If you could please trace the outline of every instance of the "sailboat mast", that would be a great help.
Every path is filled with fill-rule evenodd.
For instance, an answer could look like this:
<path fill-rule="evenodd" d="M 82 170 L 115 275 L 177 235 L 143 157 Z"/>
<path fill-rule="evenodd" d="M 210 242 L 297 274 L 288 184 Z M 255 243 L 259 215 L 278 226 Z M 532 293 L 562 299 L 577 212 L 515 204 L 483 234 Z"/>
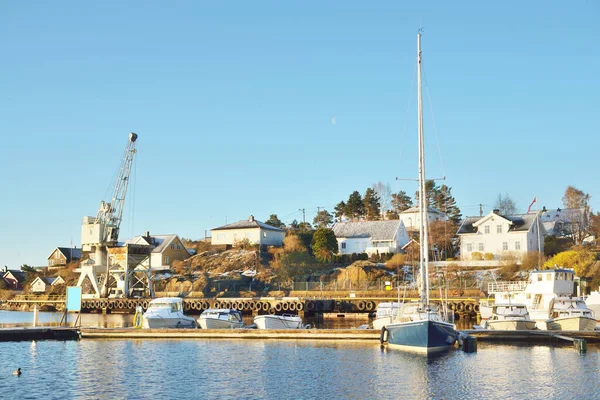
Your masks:
<path fill-rule="evenodd" d="M 422 95 L 421 70 L 422 69 L 421 48 L 421 32 L 417 34 L 418 56 L 418 136 L 419 158 L 419 204 L 420 226 L 419 236 L 420 240 L 420 270 L 421 284 L 420 299 L 423 304 L 429 306 L 429 280 L 428 265 L 429 257 L 428 250 L 429 246 L 428 241 L 428 210 L 426 194 L 425 162 L 424 149 L 424 133 L 423 118 Z"/>

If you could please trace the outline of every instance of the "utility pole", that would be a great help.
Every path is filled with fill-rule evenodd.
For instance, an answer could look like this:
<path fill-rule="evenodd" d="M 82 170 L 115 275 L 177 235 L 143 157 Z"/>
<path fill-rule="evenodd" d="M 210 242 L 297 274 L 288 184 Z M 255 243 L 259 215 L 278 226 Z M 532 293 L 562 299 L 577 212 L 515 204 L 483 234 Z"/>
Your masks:
<path fill-rule="evenodd" d="M 303 224 L 305 224 L 306 223 L 305 218 L 305 208 L 300 209 L 298 210 L 301 211 L 303 214 Z"/>
<path fill-rule="evenodd" d="M 479 214 L 480 212 L 480 217 L 484 216 L 483 215 L 483 211 L 482 206 L 483 206 L 480 202 L 479 207 L 480 207 Z"/>

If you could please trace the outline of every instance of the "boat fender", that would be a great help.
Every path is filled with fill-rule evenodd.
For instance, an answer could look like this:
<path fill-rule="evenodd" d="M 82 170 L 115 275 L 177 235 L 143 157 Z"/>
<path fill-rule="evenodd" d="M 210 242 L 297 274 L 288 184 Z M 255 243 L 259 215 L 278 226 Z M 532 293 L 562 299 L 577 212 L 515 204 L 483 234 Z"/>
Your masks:
<path fill-rule="evenodd" d="M 380 335 L 380 343 L 382 344 L 387 343 L 388 339 L 388 331 L 386 327 L 384 327 L 386 326 L 382 327 Z"/>
<path fill-rule="evenodd" d="M 136 311 L 134 317 L 134 328 L 141 328 L 142 326 L 142 321 L 143 311 L 141 306 L 137 306 L 136 309 Z"/>

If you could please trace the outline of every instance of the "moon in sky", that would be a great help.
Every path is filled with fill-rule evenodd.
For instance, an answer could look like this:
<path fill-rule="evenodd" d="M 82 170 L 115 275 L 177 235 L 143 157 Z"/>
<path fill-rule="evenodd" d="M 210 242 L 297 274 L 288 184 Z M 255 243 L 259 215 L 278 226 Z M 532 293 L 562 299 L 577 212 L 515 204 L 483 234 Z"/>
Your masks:
<path fill-rule="evenodd" d="M 336 119 L 335 115 L 332 119 L 332 124 L 335 125 L 336 125 Z"/>

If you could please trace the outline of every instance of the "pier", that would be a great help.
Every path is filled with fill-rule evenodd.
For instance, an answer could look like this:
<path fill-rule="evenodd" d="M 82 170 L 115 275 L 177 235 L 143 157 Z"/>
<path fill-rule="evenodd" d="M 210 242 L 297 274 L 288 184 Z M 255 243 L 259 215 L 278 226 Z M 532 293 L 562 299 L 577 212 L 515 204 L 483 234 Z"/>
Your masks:
<path fill-rule="evenodd" d="M 76 340 L 80 338 L 80 332 L 78 328 L 66 327 L 17 327 L 13 328 L 0 328 L 0 342 L 15 341 L 47 340 Z"/>

